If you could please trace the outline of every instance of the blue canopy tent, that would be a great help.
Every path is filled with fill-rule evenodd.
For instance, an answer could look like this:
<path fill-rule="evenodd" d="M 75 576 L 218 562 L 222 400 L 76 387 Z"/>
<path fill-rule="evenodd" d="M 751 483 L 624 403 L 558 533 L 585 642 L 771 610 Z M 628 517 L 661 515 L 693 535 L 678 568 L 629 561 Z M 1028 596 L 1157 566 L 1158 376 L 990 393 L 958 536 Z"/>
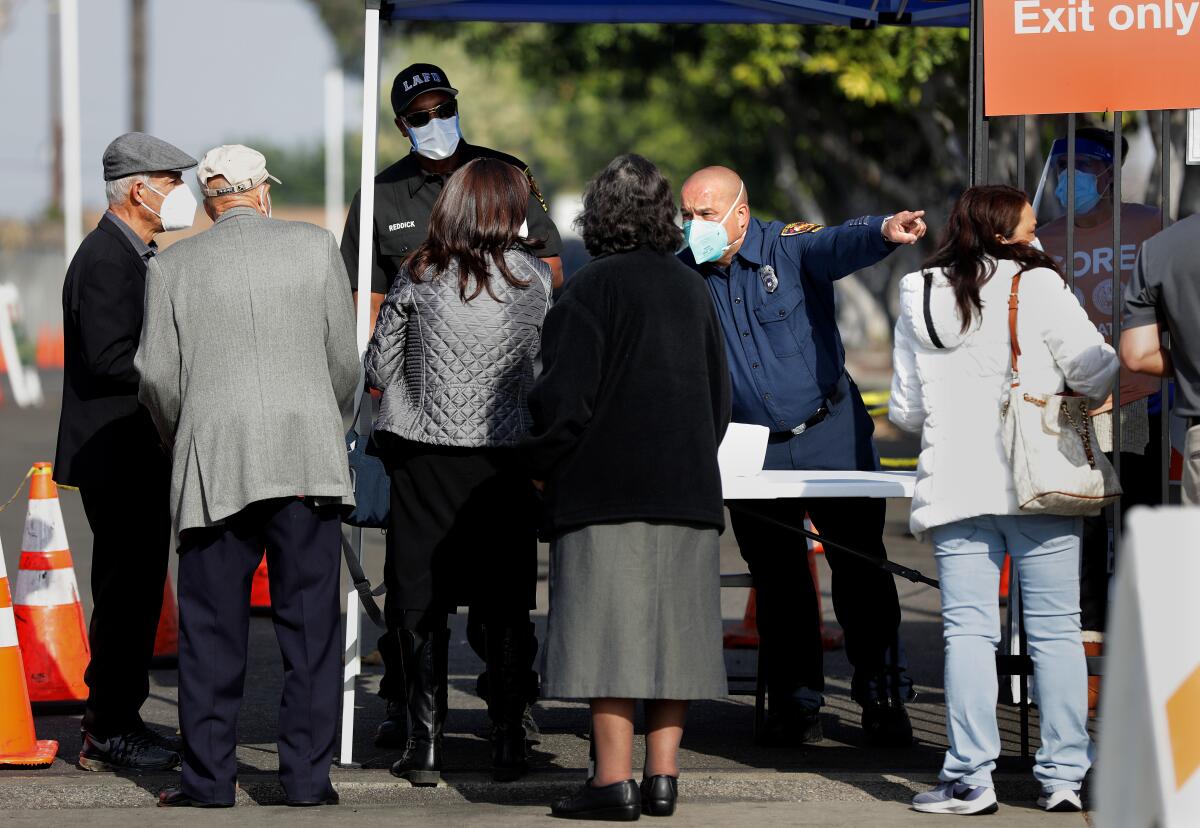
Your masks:
<path fill-rule="evenodd" d="M 468 21 L 582 23 L 710 23 L 839 25 L 865 29 L 883 25 L 971 27 L 977 34 L 979 0 L 657 0 L 622 0 L 615 2 L 573 0 L 365 0 L 362 151 L 359 258 L 357 264 L 357 336 L 360 354 L 365 352 L 370 332 L 370 277 L 373 236 L 374 186 L 378 117 L 380 24 L 385 21 Z M 352 589 L 348 592 L 340 764 L 352 764 L 355 680 L 360 669 L 358 592 Z M 368 407 L 363 405 L 358 433 L 367 434 L 370 428 Z M 982 118 L 981 96 L 972 94 L 978 101 L 972 132 L 977 136 Z M 354 529 L 351 546 L 360 551 L 361 529 Z M 973 53 L 972 78 L 978 80 L 978 50 Z"/>

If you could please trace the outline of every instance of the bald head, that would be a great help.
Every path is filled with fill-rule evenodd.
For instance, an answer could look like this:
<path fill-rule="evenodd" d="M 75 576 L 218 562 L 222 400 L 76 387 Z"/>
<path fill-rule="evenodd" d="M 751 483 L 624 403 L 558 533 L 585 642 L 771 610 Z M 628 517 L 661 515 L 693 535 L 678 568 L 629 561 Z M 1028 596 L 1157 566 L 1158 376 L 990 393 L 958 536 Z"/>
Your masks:
<path fill-rule="evenodd" d="M 724 227 L 728 238 L 731 242 L 716 263 L 723 266 L 728 265 L 740 247 L 750 220 L 747 191 L 739 175 L 731 169 L 720 166 L 710 166 L 695 172 L 685 181 L 681 193 L 681 214 L 685 223 L 694 220 L 701 220 L 719 223 Z"/>
<path fill-rule="evenodd" d="M 734 171 L 724 166 L 710 166 L 693 173 L 685 182 L 682 189 L 682 200 L 685 204 L 692 200 L 708 200 L 724 206 L 726 210 L 737 200 L 737 204 L 748 203 L 747 195 L 740 176 Z"/>

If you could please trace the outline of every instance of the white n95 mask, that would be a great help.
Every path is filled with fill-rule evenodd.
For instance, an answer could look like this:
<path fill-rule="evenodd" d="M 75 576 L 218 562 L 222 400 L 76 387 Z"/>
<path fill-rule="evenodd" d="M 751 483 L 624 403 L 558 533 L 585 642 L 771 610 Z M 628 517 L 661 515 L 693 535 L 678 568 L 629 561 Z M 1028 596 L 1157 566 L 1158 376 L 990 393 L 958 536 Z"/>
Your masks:
<path fill-rule="evenodd" d="M 165 194 L 159 191 L 147 183 L 146 187 L 164 198 L 159 211 L 154 210 L 144 203 L 141 206 L 158 216 L 165 232 L 190 228 L 193 224 L 198 203 L 187 184 L 180 184 Z"/>
<path fill-rule="evenodd" d="M 416 153 L 432 160 L 443 160 L 453 155 L 462 139 L 458 115 L 448 118 L 433 118 L 424 127 L 408 127 L 410 140 Z"/>

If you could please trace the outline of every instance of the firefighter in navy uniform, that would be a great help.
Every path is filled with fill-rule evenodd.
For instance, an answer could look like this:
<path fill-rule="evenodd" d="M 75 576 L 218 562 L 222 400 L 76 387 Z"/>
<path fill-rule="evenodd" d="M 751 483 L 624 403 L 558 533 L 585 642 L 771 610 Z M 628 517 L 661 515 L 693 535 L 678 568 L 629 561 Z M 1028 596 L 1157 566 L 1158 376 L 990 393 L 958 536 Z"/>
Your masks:
<path fill-rule="evenodd" d="M 915 243 L 926 231 L 921 212 L 860 218 L 831 229 L 807 223 L 764 222 L 751 216 L 744 184 L 733 170 L 711 166 L 692 175 L 684 185 L 681 198 L 687 248 L 679 256 L 706 279 L 724 330 L 734 398 L 733 421 L 767 426 L 771 431 L 765 465 L 766 469 L 877 470 L 880 462 L 873 442 L 873 422 L 845 368 L 845 352 L 836 323 L 834 281 L 883 259 L 901 244 Z M 732 528 L 757 590 L 757 619 L 770 704 L 765 741 L 784 746 L 821 740 L 819 711 L 824 701 L 823 652 L 817 602 L 802 537 L 749 512 L 802 528 L 807 514 L 819 532 L 844 545 L 883 560 L 884 500 L 863 498 L 730 502 Z M 833 603 L 853 669 L 852 696 L 863 708 L 862 723 L 868 742 L 878 745 L 910 746 L 913 734 L 905 706 L 912 692 L 899 635 L 900 609 L 892 574 L 828 545 L 825 556 L 833 571 Z"/>
<path fill-rule="evenodd" d="M 394 278 L 408 256 L 425 240 L 433 205 L 450 175 L 470 161 L 480 157 L 498 158 L 522 170 L 529 180 L 531 193 L 528 208 L 526 237 L 543 243 L 537 252 L 552 269 L 555 288 L 562 284 L 561 238 L 531 171 L 523 162 L 502 152 L 469 144 L 461 138 L 457 92 L 442 69 L 430 64 L 413 64 L 397 74 L 390 93 L 397 128 L 412 142 L 412 152 L 376 176 L 371 287 L 371 327 Z M 385 670 L 379 693 L 388 702 L 387 716 L 375 735 L 377 746 L 404 748 L 408 732 L 406 696 L 397 642 L 387 633 L 378 640 Z M 359 246 L 360 194 L 355 193 L 340 244 L 356 302 Z M 530 622 L 526 644 L 529 667 L 529 705 L 536 701 L 538 678 L 532 667 L 538 644 Z M 468 638 L 474 650 L 483 657 L 483 631 L 472 618 L 468 622 Z M 537 738 L 536 725 L 527 710 L 526 727 L 528 737 Z M 485 675 L 480 681 L 480 695 L 486 695 Z M 388 546 L 403 540 L 387 537 Z M 388 566 L 385 584 L 392 575 Z"/>

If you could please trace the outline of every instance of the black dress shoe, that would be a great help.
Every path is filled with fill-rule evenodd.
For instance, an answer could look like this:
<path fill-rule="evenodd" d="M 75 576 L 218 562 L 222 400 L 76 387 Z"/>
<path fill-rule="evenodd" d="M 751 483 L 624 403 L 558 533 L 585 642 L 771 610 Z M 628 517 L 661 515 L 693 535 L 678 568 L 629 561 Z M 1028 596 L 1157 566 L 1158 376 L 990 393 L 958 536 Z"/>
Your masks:
<path fill-rule="evenodd" d="M 86 731 L 82 731 L 82 746 L 79 758 L 79 766 L 85 770 L 103 772 L 123 771 L 144 772 L 171 770 L 180 764 L 181 758 L 178 752 L 161 747 L 151 736 L 153 732 L 143 729 L 101 740 Z"/>
<path fill-rule="evenodd" d="M 897 699 L 877 699 L 863 705 L 862 725 L 868 744 L 883 747 L 911 747 L 913 740 L 912 725 L 903 702 Z"/>
<path fill-rule="evenodd" d="M 673 815 L 675 811 L 678 794 L 677 777 L 666 775 L 655 775 L 642 780 L 640 793 L 641 797 L 641 812 L 649 816 L 666 817 Z"/>
<path fill-rule="evenodd" d="M 181 788 L 173 787 L 164 788 L 159 794 L 158 807 L 185 807 L 208 808 L 219 808 L 232 807 L 234 803 L 213 803 L 200 801 L 185 793 Z"/>
<path fill-rule="evenodd" d="M 299 800 L 285 799 L 284 805 L 291 807 L 310 807 L 340 804 L 340 798 L 337 792 L 331 790 L 325 797 L 314 800 Z"/>
<path fill-rule="evenodd" d="M 579 789 L 573 796 L 560 800 L 551 806 L 552 815 L 559 818 L 616 821 L 635 821 L 640 818 L 641 808 L 641 795 L 637 783 L 630 779 L 602 787 L 593 787 L 590 781 Z"/>

